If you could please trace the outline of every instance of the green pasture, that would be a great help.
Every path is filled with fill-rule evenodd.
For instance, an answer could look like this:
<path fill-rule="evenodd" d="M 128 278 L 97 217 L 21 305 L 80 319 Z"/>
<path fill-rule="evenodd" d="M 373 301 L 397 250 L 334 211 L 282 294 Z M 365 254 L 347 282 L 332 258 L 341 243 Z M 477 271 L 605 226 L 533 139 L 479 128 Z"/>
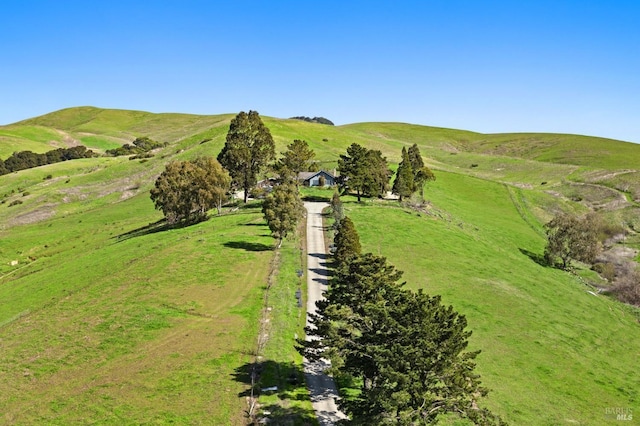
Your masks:
<path fill-rule="evenodd" d="M 401 208 L 394 202 L 345 203 L 347 214 L 354 220 L 365 250 L 385 256 L 402 271 L 409 288 L 422 288 L 432 294 L 441 294 L 444 300 L 466 316 L 472 331 L 471 349 L 481 349 L 482 353 L 478 358 L 478 370 L 486 386 L 493 389 L 485 404 L 512 424 L 603 424 L 606 407 L 618 406 L 637 408 L 640 403 L 640 378 L 635 373 L 640 341 L 637 313 L 605 297 L 588 293 L 593 289 L 568 273 L 542 266 L 536 262 L 542 255 L 545 241 L 539 232 L 540 223 L 522 218 L 522 206 L 516 207 L 506 187 L 492 182 L 449 173 L 440 173 L 436 182 L 430 184 L 426 194 L 432 205 L 424 212 Z"/>
<path fill-rule="evenodd" d="M 145 193 L 120 203 L 106 204 L 89 211 L 57 217 L 29 225 L 15 226 L 0 233 L 0 255 L 3 265 L 18 259 L 19 264 L 8 269 L 3 266 L 0 281 L 0 328 L 2 335 L 0 358 L 0 393 L 9 397 L 0 400 L 0 411 L 8 424 L 120 424 L 124 423 L 235 424 L 242 423 L 246 383 L 237 376 L 237 370 L 251 360 L 256 347 L 256 337 L 273 244 L 258 208 L 250 206 L 190 227 L 175 229 L 159 229 L 154 223 L 160 218 Z"/>
<path fill-rule="evenodd" d="M 68 161 L 0 176 L 0 396 L 0 424 L 244 424 L 249 368 L 258 355 L 263 368 L 258 389 L 278 385 L 278 392 L 260 394 L 259 405 L 281 421 L 311 422 L 310 404 L 300 380 L 300 357 L 292 347 L 296 335 L 301 336 L 303 321 L 294 293 L 306 283 L 295 274 L 302 267 L 303 234 L 284 243 L 277 257 L 258 203 L 225 208 L 224 215 L 190 227 L 163 229 L 148 192 L 168 161 L 219 155 L 233 114 L 200 116 L 79 107 L 63 110 L 0 128 L 0 159 L 25 148 L 39 153 L 63 144 L 65 134 L 100 152 L 144 135 L 169 144 L 144 161 L 105 157 Z M 391 201 L 344 199 L 347 214 L 355 221 L 365 250 L 385 256 L 405 273 L 406 285 L 440 295 L 468 318 L 472 349 L 482 349 L 477 369 L 492 392 L 484 403 L 512 424 L 602 424 L 606 408 L 625 407 L 640 410 L 636 367 L 640 343 L 637 311 L 590 291 L 585 279 L 537 264 L 545 246 L 543 226 L 559 209 L 583 213 L 588 203 L 632 230 L 623 243 L 640 249 L 637 168 L 640 145 L 572 135 L 526 134 L 485 135 L 468 131 L 395 123 L 367 123 L 333 126 L 263 116 L 275 140 L 278 154 L 294 139 L 307 139 L 322 168 L 332 170 L 352 142 L 382 151 L 395 169 L 402 147 L 416 143 L 438 179 L 425 185 L 426 208 L 418 212 Z M 332 190 L 304 189 L 307 197 L 331 198 Z M 270 274 L 268 326 L 260 328 Z M 261 328 L 269 336 L 260 354 L 256 353 Z M 613 206 L 622 196 L 628 203 Z"/>

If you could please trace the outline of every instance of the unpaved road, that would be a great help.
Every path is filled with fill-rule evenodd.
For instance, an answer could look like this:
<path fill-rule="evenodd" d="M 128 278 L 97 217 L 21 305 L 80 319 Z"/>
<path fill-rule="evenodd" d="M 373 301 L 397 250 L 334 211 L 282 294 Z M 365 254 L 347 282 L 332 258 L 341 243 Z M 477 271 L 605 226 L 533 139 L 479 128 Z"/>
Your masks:
<path fill-rule="evenodd" d="M 315 302 L 323 298 L 322 293 L 327 290 L 328 278 L 328 271 L 326 266 L 327 258 L 325 248 L 321 213 L 324 208 L 328 207 L 328 203 L 312 202 L 305 202 L 304 205 L 307 211 L 307 282 L 308 289 L 307 308 L 307 326 L 309 326 L 309 313 L 316 313 L 316 307 Z M 310 393 L 312 404 L 319 422 L 321 426 L 333 425 L 340 419 L 346 418 L 344 414 L 340 412 L 335 402 L 338 395 L 334 380 L 323 372 L 329 366 L 329 362 L 324 360 L 312 362 L 305 358 L 303 362 L 306 381 Z M 308 335 L 305 339 L 311 339 Z"/>

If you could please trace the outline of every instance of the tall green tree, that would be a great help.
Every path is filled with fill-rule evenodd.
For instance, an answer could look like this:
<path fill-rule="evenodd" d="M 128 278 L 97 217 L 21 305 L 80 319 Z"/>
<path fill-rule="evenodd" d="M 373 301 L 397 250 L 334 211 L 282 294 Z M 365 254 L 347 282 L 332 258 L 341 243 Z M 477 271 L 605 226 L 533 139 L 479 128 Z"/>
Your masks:
<path fill-rule="evenodd" d="M 342 264 L 361 253 L 361 246 L 358 234 L 353 223 L 350 218 L 345 216 L 338 224 L 334 238 L 335 249 L 334 258 L 338 265 Z"/>
<path fill-rule="evenodd" d="M 422 157 L 417 144 L 413 144 L 408 150 L 408 155 L 412 168 L 414 179 L 415 190 L 419 190 L 421 198 L 424 198 L 424 185 L 426 182 L 435 180 L 436 178 L 432 171 L 424 164 Z"/>
<path fill-rule="evenodd" d="M 244 202 L 246 203 L 249 191 L 257 182 L 257 176 L 266 165 L 275 158 L 275 144 L 269 130 L 263 123 L 257 111 L 249 111 L 248 114 L 242 111 L 231 121 L 225 144 L 217 159 L 231 174 L 233 187 L 244 189 Z"/>
<path fill-rule="evenodd" d="M 342 178 L 341 187 L 343 191 L 355 191 L 359 202 L 362 195 L 373 197 L 384 195 L 388 189 L 390 177 L 392 173 L 389 169 L 386 159 L 379 150 L 369 150 L 356 143 L 348 146 L 346 155 L 341 155 L 338 161 L 338 169 Z"/>
<path fill-rule="evenodd" d="M 397 170 L 396 175 L 392 189 L 392 193 L 398 195 L 401 202 L 404 197 L 410 197 L 415 190 L 414 176 L 411 162 L 405 147 L 402 147 L 402 160 L 399 165 Z"/>
<path fill-rule="evenodd" d="M 274 168 L 279 175 L 284 178 L 290 178 L 297 181 L 298 174 L 303 171 L 308 171 L 311 165 L 311 161 L 315 156 L 315 152 L 311 149 L 306 141 L 297 139 L 287 146 L 287 150 L 282 152 L 282 156 L 276 163 Z"/>
<path fill-rule="evenodd" d="M 569 269 L 572 260 L 590 263 L 594 261 L 601 249 L 601 244 L 598 238 L 600 231 L 601 223 L 596 213 L 590 213 L 581 217 L 568 213 L 561 212 L 554 217 L 550 222 L 545 225 L 547 237 L 547 244 L 545 250 L 545 258 L 549 264 L 555 264 L 559 257 L 563 269 Z"/>
<path fill-rule="evenodd" d="M 359 395 L 342 397 L 338 405 L 349 415 L 352 424 L 387 424 L 410 425 L 435 423 L 442 414 L 455 413 L 480 424 L 501 423 L 489 411 L 477 408 L 477 399 L 487 394 L 474 370 L 477 352 L 466 352 L 469 335 L 466 319 L 451 307 L 442 304 L 439 296 L 432 297 L 420 291 L 416 293 L 403 288 L 405 284 L 399 282 L 402 273 L 387 263 L 385 258 L 368 253 L 351 259 L 336 270 L 325 300 L 318 302 L 318 313 L 311 318 L 312 326 L 306 329 L 307 334 L 320 338 L 306 342 L 298 341 L 301 352 L 310 359 L 327 358 L 331 360 L 333 371 L 354 378 L 353 383 L 359 383 Z"/>
<path fill-rule="evenodd" d="M 180 161 L 170 162 L 155 182 L 154 188 L 150 191 L 152 200 L 156 208 L 162 211 L 169 223 L 174 223 L 182 221 L 189 222 L 196 222 L 206 218 L 207 211 L 216 206 L 219 212 L 223 201 L 229 190 L 231 177 L 214 158 L 197 158 L 194 162 L 188 161 Z"/>
<path fill-rule="evenodd" d="M 336 191 L 334 191 L 330 204 L 332 216 L 334 220 L 334 228 L 337 229 L 340 223 L 345 216 L 344 213 L 344 208 L 339 193 Z"/>
<path fill-rule="evenodd" d="M 278 240 L 277 248 L 280 248 L 283 240 L 289 233 L 294 232 L 299 221 L 304 216 L 304 207 L 299 195 L 297 187 L 291 182 L 287 182 L 276 186 L 270 194 L 263 200 L 262 211 L 274 238 Z"/>

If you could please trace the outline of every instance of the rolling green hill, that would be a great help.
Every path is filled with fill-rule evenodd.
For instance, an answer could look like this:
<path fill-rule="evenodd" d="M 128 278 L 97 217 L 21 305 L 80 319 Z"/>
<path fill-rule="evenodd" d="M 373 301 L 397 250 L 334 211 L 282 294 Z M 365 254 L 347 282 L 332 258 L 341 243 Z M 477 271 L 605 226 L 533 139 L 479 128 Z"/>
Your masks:
<path fill-rule="evenodd" d="M 225 208 L 225 214 L 186 228 L 164 229 L 157 223 L 161 216 L 149 198 L 149 189 L 167 161 L 219 154 L 233 114 L 209 116 L 152 113 L 83 107 L 71 108 L 0 128 L 0 159 L 22 149 L 39 152 L 80 143 L 100 153 L 144 135 L 169 144 L 146 161 L 101 157 L 59 163 L 0 176 L 0 396 L 0 424 L 120 424 L 124 423 L 241 424 L 246 407 L 247 367 L 254 359 L 259 335 L 270 335 L 262 354 L 270 366 L 259 385 L 281 384 L 287 390 L 261 399 L 261 403 L 281 410 L 283 417 L 309 417 L 310 405 L 301 386 L 286 385 L 301 361 L 291 346 L 303 323 L 294 295 L 300 261 L 299 240 L 287 242 L 277 256 L 257 203 Z M 365 250 L 387 256 L 404 274 L 409 286 L 439 294 L 469 319 L 472 349 L 482 349 L 477 368 L 491 392 L 486 404 L 512 424 L 603 424 L 607 408 L 640 409 L 637 361 L 640 351 L 640 327 L 637 310 L 591 292 L 586 282 L 598 279 L 588 271 L 582 271 L 583 278 L 536 264 L 545 242 L 542 226 L 558 209 L 580 211 L 595 208 L 630 232 L 624 242 L 630 248 L 640 249 L 640 145 L 585 136 L 538 134 L 487 134 L 399 123 L 359 123 L 338 127 L 263 116 L 281 152 L 294 138 L 308 141 L 323 168 L 333 169 L 346 147 L 355 142 L 382 151 L 393 164 L 399 161 L 401 147 L 416 143 L 438 178 L 424 189 L 429 208 L 417 213 L 392 201 L 345 202 L 348 213 L 356 223 Z M 267 311 L 271 326 L 260 325 Z"/>

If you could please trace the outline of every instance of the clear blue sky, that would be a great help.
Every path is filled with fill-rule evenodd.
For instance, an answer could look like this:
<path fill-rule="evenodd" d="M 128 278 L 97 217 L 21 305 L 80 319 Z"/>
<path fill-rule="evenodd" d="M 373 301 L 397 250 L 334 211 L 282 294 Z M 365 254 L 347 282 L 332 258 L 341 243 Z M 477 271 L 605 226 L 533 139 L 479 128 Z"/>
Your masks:
<path fill-rule="evenodd" d="M 435 0 L 395 1 L 197 1 L 193 0 L 155 1 L 65 1 L 3 0 L 0 4 L 0 124 L 6 124 L 67 107 L 87 105 L 110 108 L 205 114 L 233 113 L 251 108 L 265 115 L 285 118 L 296 115 L 323 116 L 339 124 L 366 121 L 398 121 L 487 132 L 537 131 L 586 134 L 640 142 L 640 1 L 539 0 L 485 1 Z"/>

